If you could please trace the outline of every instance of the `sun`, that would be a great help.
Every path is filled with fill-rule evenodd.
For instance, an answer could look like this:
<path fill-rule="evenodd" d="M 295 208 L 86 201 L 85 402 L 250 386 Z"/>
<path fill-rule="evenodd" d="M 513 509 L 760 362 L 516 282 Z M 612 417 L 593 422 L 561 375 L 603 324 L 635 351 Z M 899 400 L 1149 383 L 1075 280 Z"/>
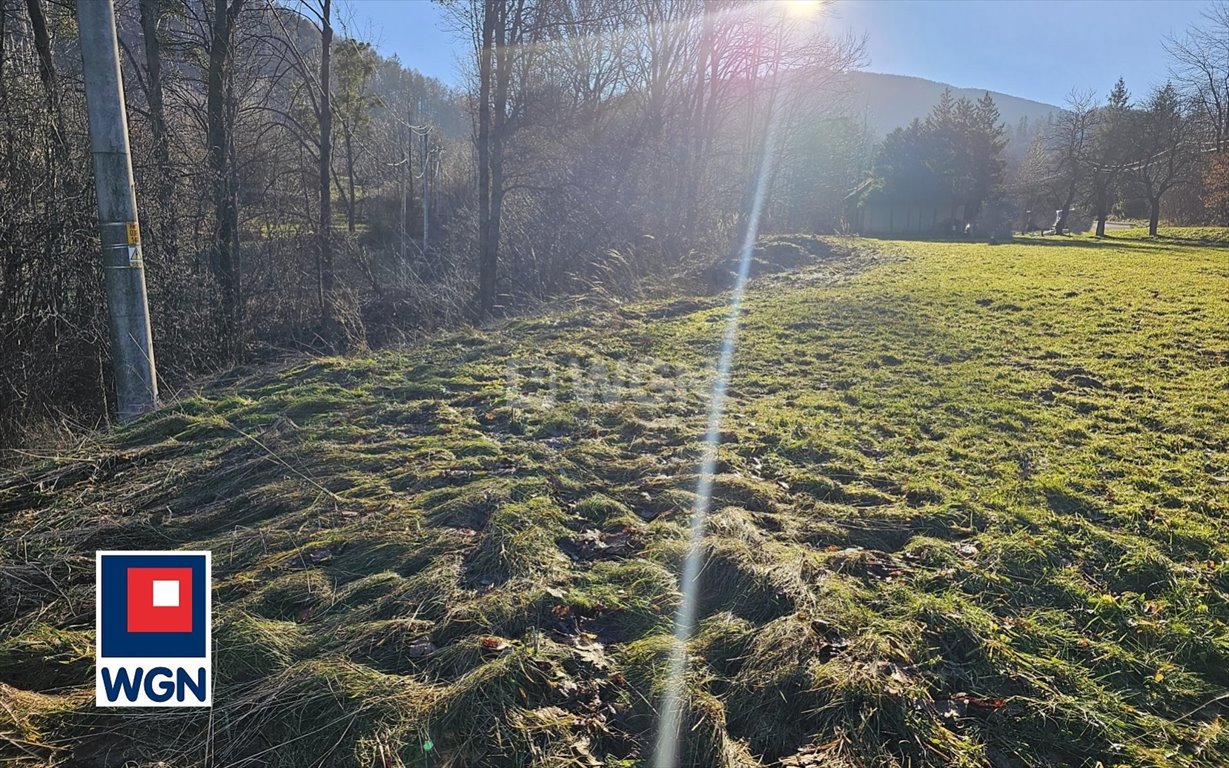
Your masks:
<path fill-rule="evenodd" d="M 814 15 L 820 9 L 822 4 L 821 0 L 779 0 L 783 7 L 786 15 L 793 17 L 806 17 Z"/>

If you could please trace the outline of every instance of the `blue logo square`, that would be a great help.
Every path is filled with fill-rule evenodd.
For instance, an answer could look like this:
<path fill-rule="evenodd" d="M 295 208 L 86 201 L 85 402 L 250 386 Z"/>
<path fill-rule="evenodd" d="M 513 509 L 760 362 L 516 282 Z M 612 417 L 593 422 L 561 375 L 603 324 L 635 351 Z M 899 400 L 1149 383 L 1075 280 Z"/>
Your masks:
<path fill-rule="evenodd" d="M 208 571 L 205 554 L 106 554 L 99 555 L 99 658 L 205 658 L 207 654 L 208 634 L 207 617 Z M 129 570 L 135 568 L 185 568 L 191 570 L 191 632 L 129 632 Z"/>

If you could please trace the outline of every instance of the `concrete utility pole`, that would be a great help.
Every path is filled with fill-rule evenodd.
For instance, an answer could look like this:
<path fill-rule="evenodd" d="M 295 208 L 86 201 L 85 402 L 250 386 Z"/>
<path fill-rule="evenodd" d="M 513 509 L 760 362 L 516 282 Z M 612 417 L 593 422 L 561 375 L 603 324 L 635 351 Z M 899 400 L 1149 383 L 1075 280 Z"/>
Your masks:
<path fill-rule="evenodd" d="M 116 29 L 112 0 L 79 0 L 77 5 L 87 107 L 100 222 L 102 253 L 119 421 L 127 421 L 157 406 L 156 374 L 131 163 L 125 105 L 119 62 Z"/>

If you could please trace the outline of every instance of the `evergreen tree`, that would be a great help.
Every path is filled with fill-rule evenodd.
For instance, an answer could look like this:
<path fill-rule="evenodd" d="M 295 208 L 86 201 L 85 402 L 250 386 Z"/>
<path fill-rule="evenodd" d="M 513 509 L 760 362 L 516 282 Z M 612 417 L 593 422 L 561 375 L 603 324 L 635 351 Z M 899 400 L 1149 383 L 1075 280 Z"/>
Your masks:
<path fill-rule="evenodd" d="M 1005 169 L 1002 153 L 1008 140 L 998 109 L 989 93 L 975 102 L 963 98 L 955 99 L 949 90 L 945 90 L 924 121 L 916 120 L 906 128 L 898 129 L 887 136 L 882 144 L 875 163 L 874 176 L 879 193 L 888 200 L 916 202 L 939 200 L 951 200 L 964 206 L 966 221 L 975 221 L 985 202 L 995 199 L 1001 194 Z"/>
<path fill-rule="evenodd" d="M 1007 144 L 1007 136 L 998 108 L 989 92 L 985 92 L 973 111 L 971 129 L 967 132 L 973 172 L 973 188 L 971 198 L 968 203 L 975 217 L 984 202 L 997 199 L 1002 193 L 1006 164 L 1002 156 L 1003 151 Z"/>

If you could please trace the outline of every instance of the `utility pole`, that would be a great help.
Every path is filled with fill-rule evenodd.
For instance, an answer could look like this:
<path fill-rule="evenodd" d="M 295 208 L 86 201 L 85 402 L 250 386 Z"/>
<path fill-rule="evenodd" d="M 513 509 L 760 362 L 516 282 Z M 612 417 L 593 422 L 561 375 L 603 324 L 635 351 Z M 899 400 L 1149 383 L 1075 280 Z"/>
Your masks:
<path fill-rule="evenodd" d="M 129 146 L 128 133 L 112 0 L 80 0 L 77 4 L 79 31 L 91 146 L 99 212 L 104 277 L 108 306 L 111 346 L 119 421 L 125 422 L 157 406 L 157 383 Z"/>

